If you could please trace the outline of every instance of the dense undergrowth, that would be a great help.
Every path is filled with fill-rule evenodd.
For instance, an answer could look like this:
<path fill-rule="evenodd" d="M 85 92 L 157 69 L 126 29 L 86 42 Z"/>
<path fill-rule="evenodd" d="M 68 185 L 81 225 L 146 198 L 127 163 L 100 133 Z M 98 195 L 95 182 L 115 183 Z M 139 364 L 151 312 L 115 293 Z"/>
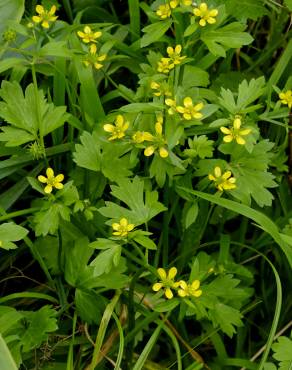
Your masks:
<path fill-rule="evenodd" d="M 91 370 L 96 369 L 151 370 L 240 369 L 289 370 L 292 365 L 291 313 L 292 219 L 291 181 L 292 150 L 289 114 L 292 107 L 292 81 L 291 0 L 219 0 L 209 1 L 173 0 L 140 1 L 79 0 L 47 1 L 0 0 L 1 61 L 0 118 L 0 248 L 0 370 L 30 369 L 55 370 Z"/>

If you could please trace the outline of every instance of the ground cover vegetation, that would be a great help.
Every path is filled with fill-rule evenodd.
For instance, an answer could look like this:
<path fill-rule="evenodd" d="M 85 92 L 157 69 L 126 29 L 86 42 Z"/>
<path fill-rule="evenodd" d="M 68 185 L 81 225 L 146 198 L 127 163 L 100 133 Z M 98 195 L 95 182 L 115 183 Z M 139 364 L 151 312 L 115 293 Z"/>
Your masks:
<path fill-rule="evenodd" d="M 153 370 L 242 369 L 287 370 L 292 368 L 291 310 L 292 222 L 292 146 L 291 139 L 292 79 L 291 0 L 144 0 L 76 0 L 50 1 L 0 0 L 0 74 L 0 180 L 0 369 L 85 370 L 104 369 Z"/>

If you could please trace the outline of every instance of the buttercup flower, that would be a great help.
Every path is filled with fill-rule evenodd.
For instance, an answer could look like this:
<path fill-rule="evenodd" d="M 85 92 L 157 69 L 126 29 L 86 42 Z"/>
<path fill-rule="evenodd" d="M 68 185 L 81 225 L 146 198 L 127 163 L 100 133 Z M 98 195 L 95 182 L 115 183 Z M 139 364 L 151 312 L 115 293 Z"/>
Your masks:
<path fill-rule="evenodd" d="M 125 133 L 129 126 L 129 122 L 127 120 L 126 122 L 124 118 L 122 115 L 118 115 L 115 120 L 115 123 L 113 124 L 106 124 L 102 127 L 105 129 L 103 130 L 112 134 L 108 139 L 109 140 L 121 139 L 122 138 L 125 136 Z"/>
<path fill-rule="evenodd" d="M 90 65 L 94 66 L 95 69 L 101 69 L 103 66 L 102 62 L 106 59 L 107 55 L 105 54 L 100 55 L 96 54 L 97 48 L 95 44 L 91 44 L 89 48 L 89 53 L 86 57 L 83 62 L 87 67 Z"/>
<path fill-rule="evenodd" d="M 101 37 L 102 33 L 101 31 L 97 31 L 95 32 L 91 30 L 90 26 L 85 26 L 83 32 L 81 31 L 77 31 L 77 35 L 81 38 L 84 43 L 95 43 L 97 38 Z"/>
<path fill-rule="evenodd" d="M 162 129 L 163 117 L 159 116 L 156 123 L 155 124 L 155 130 L 156 134 L 155 135 L 151 141 L 153 141 L 152 145 L 148 146 L 144 151 L 144 155 L 148 157 L 152 155 L 157 149 L 161 158 L 167 158 L 169 154 L 166 148 L 165 147 L 166 142 L 162 134 Z"/>
<path fill-rule="evenodd" d="M 191 118 L 198 119 L 199 119 L 203 117 L 203 114 L 199 112 L 204 106 L 204 104 L 203 103 L 199 103 L 194 106 L 193 103 L 192 99 L 189 97 L 185 97 L 183 102 L 184 106 L 185 107 L 179 106 L 177 106 L 176 109 L 178 112 L 182 114 L 184 119 L 189 120 L 193 119 Z"/>
<path fill-rule="evenodd" d="M 36 11 L 38 15 L 33 16 L 32 19 L 34 23 L 41 23 L 41 26 L 44 28 L 48 29 L 50 26 L 50 22 L 55 22 L 58 17 L 59 16 L 55 16 L 56 8 L 56 7 L 57 6 L 53 5 L 50 10 L 45 10 L 43 6 L 41 5 L 37 5 L 36 7 Z"/>
<path fill-rule="evenodd" d="M 152 288 L 155 292 L 157 292 L 163 288 L 164 288 L 164 292 L 165 296 L 169 299 L 173 298 L 173 293 L 171 289 L 175 289 L 179 287 L 180 282 L 175 282 L 174 279 L 177 274 L 177 270 L 175 267 L 171 267 L 167 274 L 166 269 L 160 268 L 157 269 L 157 272 L 161 280 L 161 281 L 154 284 Z"/>
<path fill-rule="evenodd" d="M 176 45 L 175 48 L 169 47 L 167 47 L 167 53 L 173 64 L 176 65 L 180 64 L 182 61 L 182 60 L 186 58 L 186 56 L 180 56 L 180 54 L 182 50 L 182 46 L 180 45 Z"/>
<path fill-rule="evenodd" d="M 233 127 L 231 128 L 224 127 L 220 127 L 221 132 L 225 134 L 227 136 L 224 136 L 223 141 L 227 143 L 231 142 L 236 139 L 237 144 L 244 145 L 246 142 L 244 138 L 241 136 L 245 136 L 248 135 L 251 131 L 251 129 L 240 129 L 241 125 L 241 119 L 239 118 L 235 118 L 233 122 Z"/>
<path fill-rule="evenodd" d="M 200 285 L 200 281 L 199 280 L 195 280 L 190 284 L 188 284 L 183 280 L 179 282 L 180 289 L 178 291 L 178 295 L 181 297 L 193 296 L 194 297 L 200 297 L 202 294 L 202 290 L 199 289 Z"/>
<path fill-rule="evenodd" d="M 216 23 L 216 19 L 215 18 L 218 14 L 218 10 L 216 9 L 209 10 L 207 4 L 205 3 L 201 3 L 198 8 L 193 9 L 193 11 L 194 15 L 200 17 L 199 25 L 203 27 L 206 26 L 207 23 L 212 24 Z"/>
<path fill-rule="evenodd" d="M 170 115 L 174 115 L 176 112 L 176 101 L 175 99 L 171 99 L 169 98 L 165 100 L 165 104 L 170 107 L 168 110 L 168 114 Z"/>
<path fill-rule="evenodd" d="M 123 219 L 120 219 L 119 223 L 113 223 L 112 225 L 113 231 L 113 235 L 118 236 L 124 237 L 128 235 L 128 233 L 134 229 L 135 225 L 133 224 L 129 224 L 128 220 L 125 218 L 121 218 Z"/>
<path fill-rule="evenodd" d="M 133 134 L 132 139 L 135 143 L 139 144 L 144 142 L 145 141 L 152 141 L 154 138 L 152 134 L 148 132 L 144 132 L 138 131 Z"/>
<path fill-rule="evenodd" d="M 287 105 L 291 110 L 292 106 L 292 91 L 290 90 L 285 91 L 287 92 L 282 92 L 279 94 L 279 98 L 280 98 L 282 104 Z"/>
<path fill-rule="evenodd" d="M 235 184 L 236 180 L 232 175 L 231 171 L 226 171 L 223 175 L 221 169 L 218 165 L 214 170 L 214 174 L 209 174 L 208 176 L 209 180 L 214 181 L 214 183 L 217 189 L 221 191 L 234 189 L 237 188 Z"/>
<path fill-rule="evenodd" d="M 169 3 L 170 7 L 173 9 L 175 9 L 179 4 L 179 0 L 171 0 Z"/>
<path fill-rule="evenodd" d="M 159 6 L 156 12 L 157 16 L 158 16 L 162 19 L 165 19 L 171 16 L 171 9 L 169 5 L 168 4 L 163 5 L 165 4 Z"/>
<path fill-rule="evenodd" d="M 64 175 L 62 174 L 58 174 L 56 177 L 52 168 L 47 168 L 46 173 L 46 177 L 42 175 L 40 175 L 38 176 L 38 180 L 42 183 L 43 183 L 47 184 L 44 189 L 44 192 L 48 194 L 52 192 L 53 188 L 60 189 L 64 188 L 63 187 L 63 184 L 61 183 L 64 179 Z"/>
<path fill-rule="evenodd" d="M 161 73 L 166 73 L 166 74 L 170 72 L 170 70 L 174 68 L 175 66 L 171 59 L 172 58 L 168 58 L 162 57 L 158 63 L 157 67 L 157 71 Z"/>
<path fill-rule="evenodd" d="M 154 90 L 153 93 L 153 95 L 158 96 L 158 97 L 162 95 L 169 96 L 171 95 L 171 91 L 170 93 L 167 83 L 162 83 L 160 84 L 154 81 L 152 81 L 150 85 L 151 89 Z"/>

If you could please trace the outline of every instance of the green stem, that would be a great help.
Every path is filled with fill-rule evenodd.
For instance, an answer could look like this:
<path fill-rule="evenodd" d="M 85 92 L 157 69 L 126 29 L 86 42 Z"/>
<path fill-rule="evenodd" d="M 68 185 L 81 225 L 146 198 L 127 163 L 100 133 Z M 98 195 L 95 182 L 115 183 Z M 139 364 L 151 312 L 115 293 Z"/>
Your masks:
<path fill-rule="evenodd" d="M 33 207 L 23 210 L 17 211 L 6 214 L 0 217 L 0 222 L 24 215 L 29 214 L 36 212 L 40 210 L 41 209 L 37 207 Z"/>

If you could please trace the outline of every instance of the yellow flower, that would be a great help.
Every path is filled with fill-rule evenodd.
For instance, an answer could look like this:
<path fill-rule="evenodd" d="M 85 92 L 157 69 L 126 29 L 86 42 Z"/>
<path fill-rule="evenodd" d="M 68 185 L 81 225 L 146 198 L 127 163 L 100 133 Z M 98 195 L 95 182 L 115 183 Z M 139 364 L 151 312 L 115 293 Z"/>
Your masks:
<path fill-rule="evenodd" d="M 150 85 L 151 89 L 154 90 L 153 95 L 158 96 L 158 97 L 162 95 L 169 96 L 171 95 L 171 92 L 170 92 L 167 84 L 165 83 L 160 84 L 154 81 L 152 81 Z"/>
<path fill-rule="evenodd" d="M 89 26 L 85 26 L 83 32 L 81 31 L 77 31 L 77 35 L 81 38 L 84 43 L 95 43 L 97 38 L 101 37 L 102 33 L 101 31 L 95 31 L 97 32 L 92 31 L 90 27 Z"/>
<path fill-rule="evenodd" d="M 221 132 L 225 134 L 227 136 L 224 136 L 223 141 L 227 143 L 231 142 L 236 139 L 237 144 L 243 145 L 247 142 L 241 137 L 248 135 L 251 131 L 251 129 L 240 129 L 241 125 L 241 119 L 237 117 L 237 118 L 234 119 L 232 128 L 222 127 L 220 127 Z"/>
<path fill-rule="evenodd" d="M 200 281 L 199 280 L 195 280 L 190 284 L 188 284 L 183 280 L 179 282 L 180 289 L 178 291 L 178 295 L 181 297 L 193 296 L 194 297 L 200 297 L 202 294 L 202 290 L 199 289 L 200 285 Z"/>
<path fill-rule="evenodd" d="M 134 229 L 135 225 L 133 224 L 129 224 L 128 220 L 125 218 L 121 218 L 123 219 L 120 219 L 119 223 L 113 223 L 112 225 L 113 231 L 113 235 L 118 236 L 124 237 L 128 235 L 128 233 Z"/>
<path fill-rule="evenodd" d="M 192 5 L 192 0 L 181 0 L 182 5 L 188 6 Z"/>
<path fill-rule="evenodd" d="M 155 292 L 157 292 L 163 288 L 164 288 L 164 292 L 165 296 L 169 299 L 173 298 L 173 293 L 171 289 L 175 289 L 179 287 L 180 282 L 175 282 L 174 279 L 177 274 L 177 270 L 175 267 L 171 267 L 167 274 L 166 269 L 160 268 L 157 269 L 157 272 L 161 280 L 161 281 L 154 284 L 152 288 Z"/>
<path fill-rule="evenodd" d="M 102 62 L 106 59 L 107 55 L 105 54 L 100 55 L 96 54 L 97 48 L 95 44 L 91 44 L 89 48 L 89 54 L 88 54 L 83 62 L 87 68 L 90 65 L 94 66 L 94 68 L 98 70 L 99 69 L 103 67 L 103 64 L 100 62 Z"/>
<path fill-rule="evenodd" d="M 162 57 L 158 63 L 157 67 L 157 71 L 161 73 L 166 73 L 166 74 L 170 72 L 170 70 L 174 68 L 175 66 L 174 64 L 170 58 Z"/>
<path fill-rule="evenodd" d="M 287 105 L 291 110 L 292 106 L 292 92 L 291 90 L 287 90 L 285 93 L 283 92 L 280 93 L 279 96 L 280 99 L 282 104 Z"/>
<path fill-rule="evenodd" d="M 198 8 L 193 9 L 193 11 L 194 15 L 200 17 L 199 25 L 203 27 L 206 26 L 207 23 L 212 24 L 216 23 L 216 19 L 215 18 L 218 14 L 218 10 L 216 9 L 208 10 L 208 7 L 206 3 L 201 3 Z"/>
<path fill-rule="evenodd" d="M 158 16 L 162 19 L 165 19 L 171 16 L 171 9 L 169 5 L 167 4 L 163 5 L 160 5 L 157 10 L 156 12 L 157 16 Z"/>
<path fill-rule="evenodd" d="M 135 143 L 139 144 L 144 142 L 145 141 L 152 141 L 154 138 L 152 134 L 148 132 L 144 132 L 138 131 L 133 134 L 132 139 Z"/>
<path fill-rule="evenodd" d="M 165 147 L 166 142 L 163 135 L 162 134 L 162 129 L 163 117 L 159 116 L 156 123 L 155 124 L 155 130 L 156 134 L 155 135 L 151 141 L 153 141 L 152 145 L 148 146 L 144 151 L 144 155 L 147 157 L 152 155 L 157 149 L 161 158 L 167 158 L 169 154 L 167 149 Z"/>
<path fill-rule="evenodd" d="M 165 104 L 170 107 L 168 110 L 168 114 L 170 115 L 174 115 L 176 112 L 176 101 L 175 99 L 171 99 L 169 98 L 165 100 Z"/>
<path fill-rule="evenodd" d="M 58 17 L 59 16 L 55 16 L 56 8 L 56 7 L 54 4 L 49 11 L 44 9 L 45 8 L 41 5 L 37 5 L 36 8 L 36 12 L 39 14 L 32 17 L 33 22 L 37 23 L 41 23 L 41 26 L 44 28 L 48 29 L 50 26 L 49 22 L 55 22 Z"/>
<path fill-rule="evenodd" d="M 118 115 L 115 120 L 115 124 L 105 124 L 103 127 L 104 131 L 108 132 L 112 134 L 108 139 L 109 140 L 121 139 L 122 138 L 125 136 L 125 132 L 128 128 L 129 127 L 129 123 L 127 120 L 126 122 L 124 118 L 122 115 Z"/>
<path fill-rule="evenodd" d="M 235 184 L 236 180 L 232 175 L 231 171 L 226 171 L 223 175 L 221 169 L 218 165 L 214 170 L 214 176 L 213 174 L 209 174 L 208 176 L 209 180 L 214 181 L 216 188 L 221 191 L 235 189 L 236 185 Z"/>
<path fill-rule="evenodd" d="M 173 64 L 176 65 L 180 64 L 182 61 L 182 60 L 186 58 L 186 56 L 180 56 L 180 54 L 182 50 L 182 46 L 180 45 L 176 45 L 175 48 L 169 47 L 167 47 L 167 53 Z"/>
<path fill-rule="evenodd" d="M 172 9 L 175 9 L 179 4 L 179 0 L 170 0 L 169 4 Z"/>
<path fill-rule="evenodd" d="M 192 99 L 189 97 L 185 97 L 183 102 L 184 106 L 185 107 L 179 106 L 177 106 L 176 109 L 178 112 L 182 114 L 184 119 L 189 120 L 193 119 L 191 118 L 198 119 L 199 119 L 203 117 L 203 114 L 199 112 L 204 106 L 203 103 L 199 103 L 194 106 L 193 103 Z"/>
<path fill-rule="evenodd" d="M 60 189 L 64 188 L 63 187 L 63 184 L 61 183 L 64 179 L 64 175 L 63 174 L 59 174 L 56 176 L 54 176 L 54 172 L 52 168 L 47 168 L 46 173 L 47 178 L 46 176 L 40 175 L 38 176 L 38 180 L 42 183 L 43 183 L 47 184 L 44 189 L 44 192 L 48 194 L 52 192 L 53 188 Z"/>

